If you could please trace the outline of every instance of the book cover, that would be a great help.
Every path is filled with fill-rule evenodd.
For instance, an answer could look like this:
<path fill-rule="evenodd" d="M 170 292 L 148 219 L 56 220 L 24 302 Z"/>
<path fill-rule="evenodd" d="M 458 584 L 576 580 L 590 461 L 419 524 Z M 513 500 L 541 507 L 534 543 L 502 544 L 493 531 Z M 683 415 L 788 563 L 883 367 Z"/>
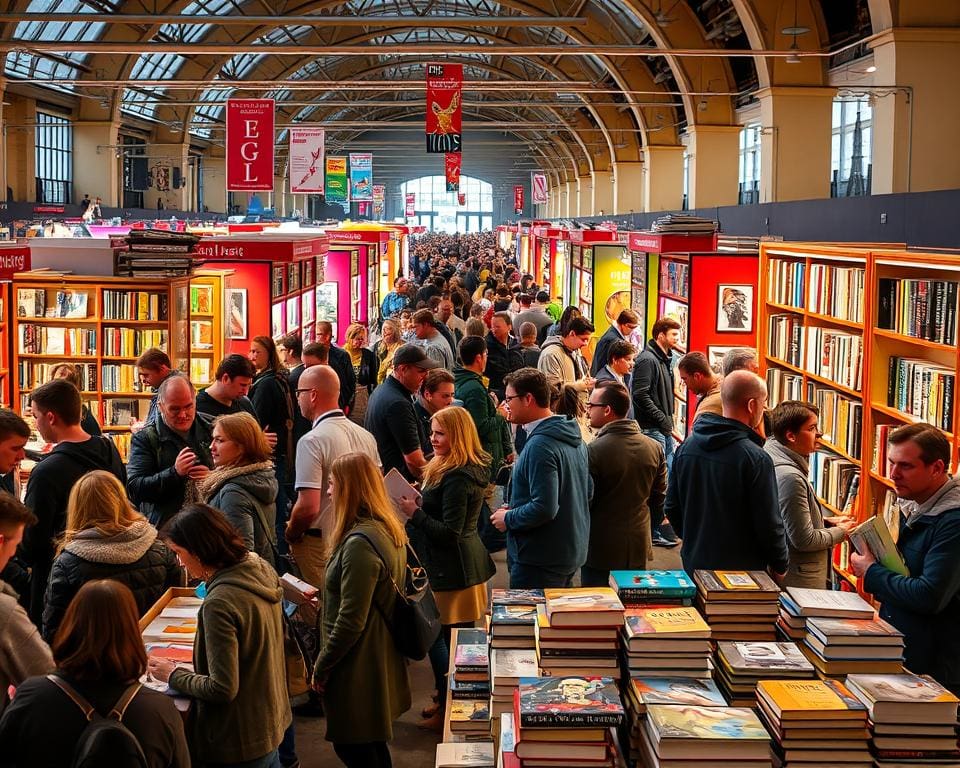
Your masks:
<path fill-rule="evenodd" d="M 489 663 L 488 654 L 488 648 L 486 644 L 458 643 L 455 652 L 455 665 L 457 669 L 464 668 L 487 668 Z"/>
<path fill-rule="evenodd" d="M 495 768 L 494 746 L 492 742 L 464 742 L 462 743 L 441 743 L 437 745 L 435 768 Z"/>
<path fill-rule="evenodd" d="M 804 672 L 813 675 L 814 667 L 793 642 L 748 642 L 720 641 L 718 645 L 718 654 L 734 673 L 746 674 L 762 672 Z"/>
<path fill-rule="evenodd" d="M 651 726 L 659 739 L 769 741 L 770 736 L 753 710 L 749 708 L 652 705 L 647 710 L 647 716 Z"/>
<path fill-rule="evenodd" d="M 631 679 L 631 685 L 639 701 L 646 705 L 659 704 L 705 706 L 726 706 L 727 702 L 712 679 L 705 678 L 669 677 L 642 677 Z"/>
<path fill-rule="evenodd" d="M 695 570 L 694 575 L 694 580 L 700 590 L 706 594 L 719 593 L 724 597 L 741 598 L 746 595 L 753 595 L 759 597 L 768 593 L 774 595 L 779 594 L 779 588 L 769 575 L 762 571 L 727 571 Z"/>
<path fill-rule="evenodd" d="M 616 682 L 608 677 L 571 676 L 534 679 L 522 678 L 518 688 L 520 719 L 520 727 L 617 727 L 623 722 L 624 712 Z"/>
<path fill-rule="evenodd" d="M 878 617 L 873 619 L 856 619 L 821 617 L 810 617 L 806 623 L 807 628 L 814 634 L 819 636 L 825 641 L 829 641 L 836 637 L 874 638 L 879 637 L 902 638 L 903 634 L 893 626 Z"/>
<path fill-rule="evenodd" d="M 821 589 L 811 589 L 795 587 L 788 587 L 787 591 L 793 603 L 798 610 L 799 615 L 809 617 L 832 617 L 862 619 L 872 619 L 875 615 L 875 609 L 855 592 Z"/>
<path fill-rule="evenodd" d="M 512 589 L 494 588 L 491 594 L 491 602 L 495 605 L 534 605 L 545 603 L 544 591 L 541 589 Z"/>
<path fill-rule="evenodd" d="M 693 597 L 696 592 L 696 586 L 685 571 L 679 570 L 616 570 L 610 572 L 610 586 L 617 591 L 619 595 L 643 596 Z"/>
<path fill-rule="evenodd" d="M 537 619 L 537 610 L 535 605 L 519 604 L 500 604 L 494 603 L 492 607 L 491 616 L 491 624 L 497 624 L 532 625 L 536 623 Z"/>
<path fill-rule="evenodd" d="M 488 700 L 468 700 L 456 699 L 451 701 L 451 712 L 450 719 L 451 723 L 457 722 L 462 723 L 473 721 L 489 721 L 489 704 Z"/>
<path fill-rule="evenodd" d="M 610 588 L 592 588 L 550 589 L 544 591 L 547 614 L 552 624 L 558 614 L 585 613 L 608 613 L 623 612 L 624 608 L 616 593 Z"/>
<path fill-rule="evenodd" d="M 491 672 L 495 683 L 505 678 L 513 679 L 518 678 L 534 678 L 539 677 L 539 671 L 536 650 L 494 650 L 491 655 Z"/>
<path fill-rule="evenodd" d="M 639 637 L 660 638 L 670 637 L 693 638 L 710 638 L 710 628 L 695 608 L 689 607 L 653 607 L 630 609 L 625 616 L 625 631 L 629 638 Z"/>
<path fill-rule="evenodd" d="M 758 694 L 774 705 L 776 713 L 807 712 L 818 712 L 831 713 L 852 711 L 861 712 L 866 716 L 866 708 L 856 697 L 839 682 L 834 680 L 766 680 L 758 682 L 757 687 Z M 829 718 L 831 714 L 825 714 L 824 718 Z"/>
<path fill-rule="evenodd" d="M 904 576 L 909 576 L 909 571 L 891 536 L 889 528 L 885 521 L 876 516 L 872 516 L 849 532 L 850 542 L 861 556 L 869 551 L 878 563 L 890 570 Z"/>
<path fill-rule="evenodd" d="M 848 676 L 847 682 L 865 695 L 870 702 L 945 703 L 959 704 L 960 700 L 932 678 L 908 673 L 896 674 L 853 674 Z"/>

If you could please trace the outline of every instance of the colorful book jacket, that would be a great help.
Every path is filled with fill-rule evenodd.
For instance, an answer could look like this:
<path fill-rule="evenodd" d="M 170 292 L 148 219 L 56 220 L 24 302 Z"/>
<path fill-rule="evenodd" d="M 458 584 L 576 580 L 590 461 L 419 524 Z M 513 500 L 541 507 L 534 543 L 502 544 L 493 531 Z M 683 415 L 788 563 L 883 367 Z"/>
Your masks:
<path fill-rule="evenodd" d="M 491 619 L 491 624 L 534 625 L 537 620 L 537 612 L 535 604 L 505 604 L 495 603 L 492 606 Z"/>
<path fill-rule="evenodd" d="M 753 674 L 760 672 L 807 672 L 812 675 L 814 671 L 813 667 L 794 642 L 743 642 L 721 641 L 718 645 L 718 653 L 721 659 L 734 673 Z"/>
<path fill-rule="evenodd" d="M 858 699 L 839 682 L 835 680 L 813 680 L 768 680 L 758 682 L 758 693 L 773 704 L 780 713 L 822 711 L 826 712 L 847 711 L 862 712 L 866 718 L 866 708 Z"/>
<path fill-rule="evenodd" d="M 733 594 L 750 593 L 771 593 L 776 594 L 780 591 L 775 582 L 764 571 L 724 571 L 696 570 L 694 574 L 694 580 L 703 593 L 729 593 Z"/>
<path fill-rule="evenodd" d="M 667 677 L 663 678 L 635 678 L 631 680 L 632 687 L 638 698 L 645 705 L 657 704 L 703 706 L 727 706 L 726 701 L 713 680 L 708 678 Z"/>
<path fill-rule="evenodd" d="M 675 597 L 693 597 L 696 593 L 696 586 L 686 572 L 681 570 L 619 570 L 610 572 L 610 586 L 620 595 L 621 599 L 628 598 L 652 596 Z"/>
<path fill-rule="evenodd" d="M 533 605 L 545 603 L 544 591 L 541 589 L 512 589 L 494 588 L 491 594 L 491 603 L 495 605 Z"/>
<path fill-rule="evenodd" d="M 595 588 L 550 589 L 544 590 L 547 614 L 551 617 L 556 613 L 581 613 L 617 611 L 623 612 L 624 608 L 616 593 L 610 588 L 599 587 Z"/>
<path fill-rule="evenodd" d="M 857 692 L 862 692 L 870 702 L 888 702 L 923 703 L 938 702 L 958 704 L 960 700 L 932 678 L 908 673 L 900 674 L 853 674 L 848 676 L 848 684 L 854 686 Z"/>
<path fill-rule="evenodd" d="M 654 608 L 630 608 L 625 615 L 625 631 L 628 638 L 643 637 L 652 639 L 663 637 L 694 638 L 710 638 L 710 628 L 695 608 L 689 607 L 658 607 Z"/>
<path fill-rule="evenodd" d="M 748 708 L 652 705 L 647 710 L 647 717 L 654 732 L 658 735 L 659 739 L 768 741 L 771 737 L 753 710 Z"/>
<path fill-rule="evenodd" d="M 600 677 L 559 677 L 555 678 L 521 678 L 517 694 L 519 701 L 520 727 L 615 727 L 620 725 L 624 718 L 624 711 L 616 682 L 612 678 Z"/>

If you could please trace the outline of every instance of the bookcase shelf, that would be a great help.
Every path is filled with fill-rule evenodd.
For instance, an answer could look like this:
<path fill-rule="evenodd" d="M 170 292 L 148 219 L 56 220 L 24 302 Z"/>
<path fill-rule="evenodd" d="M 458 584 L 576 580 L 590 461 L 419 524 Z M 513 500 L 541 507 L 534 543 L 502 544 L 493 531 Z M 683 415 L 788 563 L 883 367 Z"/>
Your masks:
<path fill-rule="evenodd" d="M 830 406 L 855 415 L 860 427 L 846 432 L 847 442 L 820 441 L 823 449 L 856 466 L 860 474 L 854 511 L 860 521 L 881 514 L 896 539 L 896 515 L 891 513 L 895 490 L 892 482 L 874 467 L 885 455 L 875 444 L 887 427 L 926 421 L 893 405 L 905 405 L 938 425 L 952 446 L 952 467 L 958 466 L 958 420 L 953 396 L 955 379 L 960 373 L 960 352 L 951 342 L 957 339 L 957 300 L 960 284 L 960 254 L 911 252 L 898 247 L 869 244 L 832 245 L 800 243 L 761 243 L 759 345 L 762 373 L 781 400 L 799 393 L 806 399 L 818 390 L 837 393 L 822 400 Z M 849 378 L 851 360 L 859 359 L 862 366 L 858 390 L 806 369 L 810 358 L 807 346 L 811 327 L 861 336 L 860 349 L 833 363 L 840 379 Z M 842 544 L 834 550 L 834 570 L 838 577 L 862 591 L 860 583 L 845 566 L 850 545 Z M 771 353 L 771 341 L 786 354 L 796 354 L 802 365 L 791 364 Z M 797 332 L 786 320 L 770 320 L 774 315 L 796 317 L 803 328 Z M 824 503 L 824 508 L 837 515 L 837 508 Z M 811 290 L 810 279 L 820 280 Z M 824 314 L 826 308 L 837 314 Z"/>

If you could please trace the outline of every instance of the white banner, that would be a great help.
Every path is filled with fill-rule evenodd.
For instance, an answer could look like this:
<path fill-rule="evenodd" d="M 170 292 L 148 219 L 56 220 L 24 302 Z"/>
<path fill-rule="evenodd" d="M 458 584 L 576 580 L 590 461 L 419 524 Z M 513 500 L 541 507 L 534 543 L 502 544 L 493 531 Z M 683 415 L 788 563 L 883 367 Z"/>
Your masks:
<path fill-rule="evenodd" d="M 323 194 L 325 169 L 324 162 L 324 128 L 312 126 L 298 126 L 289 128 L 289 158 L 290 192 L 296 194 Z"/>
<path fill-rule="evenodd" d="M 543 204 L 548 202 L 547 181 L 545 174 L 537 172 L 531 172 L 531 179 L 532 200 L 534 204 Z"/>

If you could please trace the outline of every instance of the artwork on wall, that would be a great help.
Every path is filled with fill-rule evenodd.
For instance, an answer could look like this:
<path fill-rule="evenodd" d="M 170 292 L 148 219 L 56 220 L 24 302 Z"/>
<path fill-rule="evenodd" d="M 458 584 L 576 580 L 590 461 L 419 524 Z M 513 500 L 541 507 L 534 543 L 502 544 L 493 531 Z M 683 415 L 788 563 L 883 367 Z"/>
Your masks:
<path fill-rule="evenodd" d="M 754 288 L 750 285 L 731 285 L 719 284 L 718 291 L 717 332 L 749 333 L 753 331 L 753 309 Z"/>
<path fill-rule="evenodd" d="M 246 339 L 248 334 L 248 303 L 247 288 L 226 288 L 225 293 L 228 319 L 227 338 L 232 339 Z"/>

